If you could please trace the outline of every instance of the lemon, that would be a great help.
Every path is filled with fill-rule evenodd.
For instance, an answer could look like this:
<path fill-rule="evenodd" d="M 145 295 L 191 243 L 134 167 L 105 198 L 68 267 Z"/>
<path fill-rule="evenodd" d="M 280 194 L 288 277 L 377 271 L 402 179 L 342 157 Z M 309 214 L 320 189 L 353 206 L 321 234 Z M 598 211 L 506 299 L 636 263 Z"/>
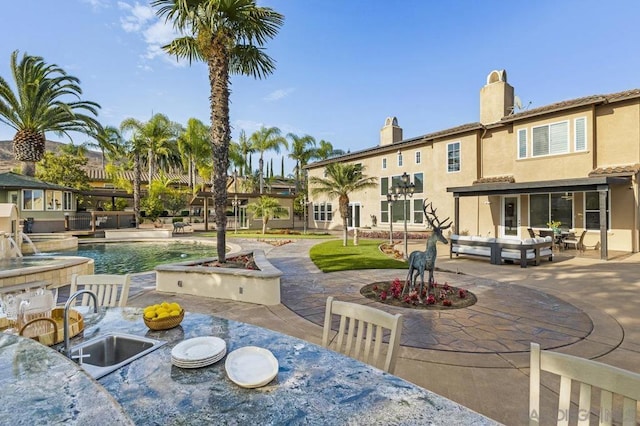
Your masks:
<path fill-rule="evenodd" d="M 171 317 L 175 317 L 179 316 L 181 311 L 175 310 L 174 310 L 169 313 L 169 314 Z"/>
<path fill-rule="evenodd" d="M 152 319 L 156 317 L 156 315 L 155 311 L 149 311 L 144 313 L 144 317 L 147 319 Z"/>
<path fill-rule="evenodd" d="M 167 302 L 162 302 L 161 305 L 161 307 L 165 308 L 165 309 L 169 307 L 169 303 Z"/>
<path fill-rule="evenodd" d="M 146 314 L 148 312 L 154 312 L 155 310 L 156 309 L 152 306 L 148 306 L 144 308 L 143 312 Z"/>
<path fill-rule="evenodd" d="M 169 312 L 165 311 L 160 313 L 159 313 L 156 318 L 156 319 L 160 319 L 164 318 L 169 317 Z"/>
<path fill-rule="evenodd" d="M 174 302 L 174 303 L 169 304 L 171 312 L 172 311 L 181 311 L 181 306 L 177 303 Z"/>

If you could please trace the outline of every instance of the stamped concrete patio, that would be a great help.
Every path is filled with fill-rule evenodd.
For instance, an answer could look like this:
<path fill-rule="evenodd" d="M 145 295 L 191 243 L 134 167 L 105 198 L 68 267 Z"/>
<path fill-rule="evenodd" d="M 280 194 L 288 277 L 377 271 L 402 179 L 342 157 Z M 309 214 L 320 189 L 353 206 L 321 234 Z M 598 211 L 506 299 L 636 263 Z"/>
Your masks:
<path fill-rule="evenodd" d="M 359 289 L 364 284 L 398 277 L 404 279 L 404 270 L 374 270 L 321 273 L 309 259 L 308 250 L 319 240 L 299 240 L 277 247 L 255 241 L 231 239 L 245 249 L 262 248 L 272 264 L 282 271 L 282 304 L 270 307 L 238 302 L 204 299 L 191 296 L 175 296 L 155 292 L 155 274 L 140 274 L 135 277 L 128 305 L 142 306 L 164 300 L 178 300 L 188 311 L 209 313 L 262 326 L 320 344 L 326 297 L 332 295 L 342 300 L 366 304 L 405 315 L 401 352 L 396 371 L 397 375 L 458 402 L 502 423 L 515 425 L 527 423 L 529 344 L 533 340 L 545 348 L 600 361 L 640 373 L 640 318 L 637 314 L 636 301 L 640 283 L 637 272 L 640 254 L 632 255 L 604 262 L 590 256 L 574 257 L 560 252 L 555 261 L 524 269 L 516 265 L 491 265 L 487 260 L 463 258 L 450 260 L 443 252 L 439 257 L 436 281 L 468 289 L 478 296 L 478 303 L 466 309 L 447 311 L 406 310 L 376 303 L 360 295 Z M 542 398 L 550 401 L 554 396 L 548 391 Z M 424 243 L 417 243 L 411 249 L 422 249 Z M 543 418 L 545 424 L 555 419 Z"/>

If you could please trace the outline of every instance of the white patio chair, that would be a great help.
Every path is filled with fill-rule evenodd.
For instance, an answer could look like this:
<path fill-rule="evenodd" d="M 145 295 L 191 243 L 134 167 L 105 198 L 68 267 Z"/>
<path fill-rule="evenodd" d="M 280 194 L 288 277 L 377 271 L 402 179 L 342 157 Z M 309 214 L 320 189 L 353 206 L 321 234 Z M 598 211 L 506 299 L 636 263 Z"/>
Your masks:
<path fill-rule="evenodd" d="M 390 373 L 394 372 L 398 353 L 402 327 L 402 315 L 398 314 L 394 315 L 368 306 L 335 300 L 331 297 L 327 297 L 322 345 L 326 347 L 374 366 Z M 339 316 L 340 320 L 338 333 L 330 341 L 331 328 L 333 315 Z M 387 330 L 389 338 L 388 344 L 383 344 L 383 330 Z M 382 365 L 380 357 L 383 351 L 383 347 L 387 349 Z"/>
<path fill-rule="evenodd" d="M 73 274 L 70 289 L 70 295 L 81 289 L 86 289 L 91 291 L 96 294 L 98 306 L 121 307 L 126 306 L 129 292 L 130 280 L 130 275 L 99 274 L 93 275 L 83 275 Z M 92 304 L 87 294 L 83 294 L 79 305 L 86 306 Z"/>
<path fill-rule="evenodd" d="M 640 374 L 628 371 L 602 363 L 565 354 L 540 349 L 539 344 L 531 343 L 530 368 L 530 383 L 529 422 L 530 426 L 542 424 L 540 418 L 540 405 L 541 371 L 549 372 L 560 376 L 559 403 L 558 402 L 557 425 L 569 425 L 570 412 L 576 414 L 577 425 L 589 425 L 591 415 L 598 415 L 601 425 L 611 425 L 614 415 L 613 395 L 617 394 L 623 397 L 620 417 L 624 426 L 635 425 L 638 414 L 637 402 L 640 398 Z M 579 406 L 571 412 L 571 397 L 572 379 L 580 384 Z M 600 399 L 598 412 L 591 404 L 592 387 L 599 388 Z"/>
<path fill-rule="evenodd" d="M 563 240 L 564 246 L 565 244 L 565 249 L 570 247 L 568 246 L 574 246 L 575 249 L 580 251 L 584 251 L 584 238 L 587 232 L 588 231 L 584 230 L 583 231 L 579 238 L 578 238 L 574 235 L 573 234 L 573 238 L 569 237 Z"/>

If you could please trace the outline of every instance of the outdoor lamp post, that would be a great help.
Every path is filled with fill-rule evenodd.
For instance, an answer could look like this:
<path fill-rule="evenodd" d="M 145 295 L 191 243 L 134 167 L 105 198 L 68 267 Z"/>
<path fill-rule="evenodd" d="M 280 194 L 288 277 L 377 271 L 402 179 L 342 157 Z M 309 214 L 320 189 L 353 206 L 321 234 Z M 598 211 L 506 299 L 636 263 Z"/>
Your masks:
<path fill-rule="evenodd" d="M 393 245 L 393 204 L 394 198 L 396 199 L 398 198 L 393 196 L 396 194 L 388 193 L 387 192 L 386 198 L 387 196 L 389 215 L 389 222 L 390 226 L 389 243 L 391 245 Z"/>
<path fill-rule="evenodd" d="M 408 259 L 408 255 L 407 230 L 407 197 L 411 199 L 415 190 L 415 184 L 410 181 L 410 177 L 405 171 L 401 177 L 401 181 L 394 187 L 395 196 L 399 198 L 404 197 L 403 209 L 404 231 L 404 256 L 405 260 Z"/>

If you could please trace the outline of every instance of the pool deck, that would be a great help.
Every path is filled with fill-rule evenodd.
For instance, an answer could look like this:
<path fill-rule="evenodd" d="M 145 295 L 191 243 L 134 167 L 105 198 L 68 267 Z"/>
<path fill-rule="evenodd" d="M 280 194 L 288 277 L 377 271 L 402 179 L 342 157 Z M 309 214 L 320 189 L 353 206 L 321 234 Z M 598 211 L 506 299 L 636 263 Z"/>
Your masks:
<path fill-rule="evenodd" d="M 536 340 L 558 351 L 596 360 L 640 373 L 640 320 L 636 302 L 640 284 L 638 273 L 640 254 L 620 256 L 605 262 L 590 254 L 574 256 L 576 251 L 558 252 L 555 262 L 544 262 L 538 267 L 521 268 L 517 265 L 491 265 L 487 260 L 466 258 L 450 259 L 445 246 L 439 246 L 437 281 L 448 280 L 453 286 L 460 282 L 482 296 L 474 307 L 453 312 L 429 311 L 420 319 L 409 315 L 403 329 L 403 341 L 396 371 L 398 376 L 444 396 L 504 424 L 525 424 L 528 420 L 528 343 L 532 334 Z M 230 238 L 229 242 L 246 249 L 259 248 L 265 251 L 270 262 L 282 272 L 282 303 L 273 307 L 225 300 L 205 299 L 193 296 L 176 296 L 155 292 L 155 273 L 135 274 L 128 305 L 141 307 L 161 301 L 179 301 L 187 311 L 206 313 L 258 325 L 319 344 L 323 334 L 318 319 L 323 317 L 326 298 L 332 294 L 340 299 L 366 304 L 376 303 L 359 295 L 359 288 L 366 283 L 403 276 L 404 270 L 374 270 L 321 273 L 309 259 L 308 249 L 324 240 L 299 240 L 277 247 L 258 241 Z M 424 242 L 411 243 L 410 250 L 423 249 Z M 554 398 L 550 391 L 544 390 L 543 403 Z M 544 425 L 556 419 L 542 417 Z M 390 310 L 386 305 L 376 304 L 380 308 Z"/>

